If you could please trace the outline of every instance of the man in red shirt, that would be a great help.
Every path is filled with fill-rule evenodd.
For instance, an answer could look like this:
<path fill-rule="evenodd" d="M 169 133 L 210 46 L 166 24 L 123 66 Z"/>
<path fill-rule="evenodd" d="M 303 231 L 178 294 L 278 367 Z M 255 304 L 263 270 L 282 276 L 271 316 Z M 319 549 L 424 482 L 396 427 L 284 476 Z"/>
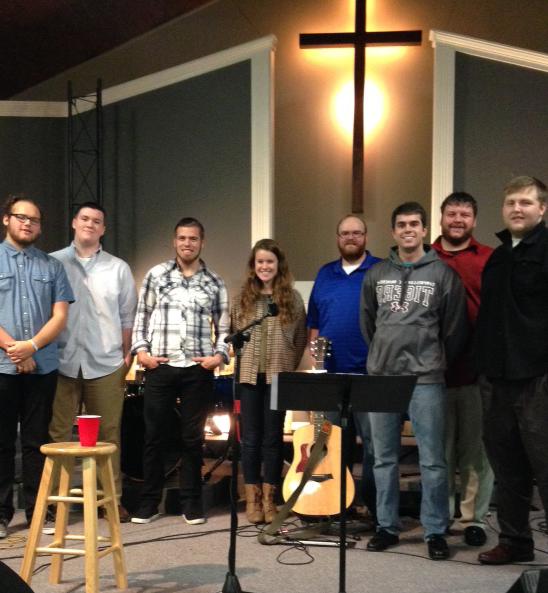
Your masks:
<path fill-rule="evenodd" d="M 465 350 L 446 373 L 448 408 L 446 446 L 450 502 L 450 517 L 455 515 L 455 474 L 457 467 L 460 475 L 460 525 L 464 530 L 464 540 L 470 546 L 482 546 L 486 541 L 484 519 L 488 509 L 493 487 L 493 473 L 487 459 L 482 440 L 482 407 L 480 393 L 472 359 L 472 336 Z M 477 202 L 470 194 L 457 192 L 449 195 L 441 204 L 441 234 L 432 245 L 441 259 L 458 273 L 466 289 L 468 317 L 472 331 L 475 327 L 479 308 L 482 270 L 494 249 L 476 241 L 473 236 L 477 214 Z"/>

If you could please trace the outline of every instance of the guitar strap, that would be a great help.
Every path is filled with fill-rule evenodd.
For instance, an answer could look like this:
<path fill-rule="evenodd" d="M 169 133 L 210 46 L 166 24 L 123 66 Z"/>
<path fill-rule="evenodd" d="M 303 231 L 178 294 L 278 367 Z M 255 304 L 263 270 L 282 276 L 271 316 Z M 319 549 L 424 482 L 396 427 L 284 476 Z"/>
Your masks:
<path fill-rule="evenodd" d="M 324 451 L 326 442 L 331 432 L 332 425 L 329 421 L 324 420 L 316 441 L 311 451 L 310 456 L 303 471 L 302 477 L 300 483 L 285 503 L 278 511 L 271 524 L 266 527 L 258 536 L 258 540 L 261 544 L 268 545 L 272 545 L 290 539 L 306 539 L 318 535 L 325 530 L 326 522 L 321 522 L 310 527 L 301 529 L 287 533 L 283 535 L 276 535 L 293 507 L 304 487 L 311 477 L 318 463 L 325 455 Z"/>

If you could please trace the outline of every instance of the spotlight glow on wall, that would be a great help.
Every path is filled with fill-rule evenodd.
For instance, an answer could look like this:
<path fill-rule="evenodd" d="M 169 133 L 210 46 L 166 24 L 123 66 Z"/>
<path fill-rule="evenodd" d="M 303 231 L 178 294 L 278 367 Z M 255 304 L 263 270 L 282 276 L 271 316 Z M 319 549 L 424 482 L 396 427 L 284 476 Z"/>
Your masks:
<path fill-rule="evenodd" d="M 304 58 L 308 62 L 316 65 L 334 67 L 339 70 L 349 69 L 353 67 L 354 59 L 354 50 L 350 48 L 323 48 L 321 49 L 307 48 L 302 50 L 301 48 L 299 56 Z"/>
<path fill-rule="evenodd" d="M 369 139 L 385 118 L 387 110 L 387 100 L 385 94 L 375 82 L 366 79 L 364 97 L 364 130 L 365 140 Z M 334 122 L 341 128 L 348 139 L 352 139 L 353 129 L 354 99 L 354 88 L 353 81 L 348 81 L 341 86 L 335 93 L 333 97 L 331 111 Z"/>
<path fill-rule="evenodd" d="M 385 62 L 398 60 L 403 58 L 409 50 L 409 47 L 403 46 L 371 46 L 366 49 L 366 59 L 375 60 Z"/>
<path fill-rule="evenodd" d="M 300 55 L 308 62 L 312 64 L 324 66 L 335 66 L 337 69 L 342 70 L 353 67 L 354 59 L 354 50 L 350 48 L 323 48 L 321 49 L 304 49 Z M 368 60 L 373 64 L 383 63 L 402 59 L 406 54 L 409 48 L 402 46 L 371 46 L 366 49 L 366 64 Z"/>

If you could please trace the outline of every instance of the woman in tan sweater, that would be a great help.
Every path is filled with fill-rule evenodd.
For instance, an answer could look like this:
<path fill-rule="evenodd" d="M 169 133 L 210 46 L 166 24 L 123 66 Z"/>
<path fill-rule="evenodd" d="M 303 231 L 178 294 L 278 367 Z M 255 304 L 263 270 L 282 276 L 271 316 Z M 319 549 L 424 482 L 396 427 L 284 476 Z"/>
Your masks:
<path fill-rule="evenodd" d="M 306 344 L 306 316 L 302 298 L 292 286 L 293 282 L 285 255 L 276 242 L 270 239 L 264 239 L 257 242 L 253 248 L 247 264 L 247 272 L 243 287 L 232 308 L 232 331 L 237 331 L 255 319 L 262 317 L 267 312 L 269 302 L 274 302 L 278 308 L 278 316 L 265 318 L 262 323 L 251 330 L 250 341 L 245 344 L 241 360 L 239 392 L 241 401 L 242 435 L 242 463 L 245 483 L 247 519 L 252 523 L 271 522 L 276 512 L 274 498 L 280 482 L 283 462 L 283 428 L 285 412 L 270 410 L 270 387 L 273 373 L 294 371 L 299 363 Z M 263 481 L 261 477 L 261 463 L 263 467 Z"/>

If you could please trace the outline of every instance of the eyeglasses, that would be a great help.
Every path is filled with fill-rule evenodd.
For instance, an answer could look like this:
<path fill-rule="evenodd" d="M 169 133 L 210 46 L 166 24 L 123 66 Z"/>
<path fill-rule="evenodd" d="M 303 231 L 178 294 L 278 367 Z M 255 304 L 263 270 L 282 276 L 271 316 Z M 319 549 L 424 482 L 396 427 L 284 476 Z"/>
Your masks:
<path fill-rule="evenodd" d="M 24 224 L 28 222 L 32 225 L 36 226 L 40 224 L 41 223 L 41 219 L 36 217 L 30 217 L 26 215 L 18 213 L 9 213 L 9 216 L 12 216 L 16 218 L 19 222 Z"/>
<path fill-rule="evenodd" d="M 366 232 L 360 231 L 343 231 L 337 234 L 339 237 L 344 239 L 349 238 L 359 238 L 364 236 Z"/>

